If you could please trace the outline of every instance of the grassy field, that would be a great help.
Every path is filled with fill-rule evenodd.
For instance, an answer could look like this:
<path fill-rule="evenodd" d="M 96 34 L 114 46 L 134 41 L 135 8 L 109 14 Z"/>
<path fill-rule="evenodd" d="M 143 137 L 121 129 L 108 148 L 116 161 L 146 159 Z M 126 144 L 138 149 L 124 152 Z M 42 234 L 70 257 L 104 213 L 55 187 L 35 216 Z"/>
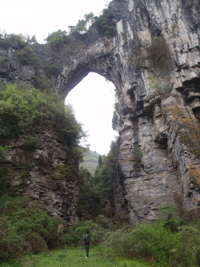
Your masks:
<path fill-rule="evenodd" d="M 90 257 L 85 259 L 85 253 L 84 249 L 79 247 L 80 248 L 68 248 L 65 250 L 57 250 L 51 251 L 37 255 L 25 256 L 21 262 L 5 263 L 0 264 L 1 267 L 85 267 L 83 266 L 92 267 L 108 267 L 106 266 L 115 267 L 146 267 L 151 266 L 138 260 L 134 260 L 134 261 L 127 259 L 115 257 L 105 257 L 99 253 L 98 248 L 91 248 L 90 253 Z"/>

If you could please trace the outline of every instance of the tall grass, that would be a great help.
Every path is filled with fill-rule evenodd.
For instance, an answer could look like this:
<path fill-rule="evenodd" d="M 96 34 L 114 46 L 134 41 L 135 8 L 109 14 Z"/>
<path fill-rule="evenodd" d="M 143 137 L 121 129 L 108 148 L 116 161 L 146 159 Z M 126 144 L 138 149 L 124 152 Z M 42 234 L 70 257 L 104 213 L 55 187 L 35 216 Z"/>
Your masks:
<path fill-rule="evenodd" d="M 56 250 L 44 253 L 37 255 L 27 256 L 23 258 L 23 260 L 15 262 L 9 263 L 5 263 L 0 266 L 5 267 L 85 267 L 83 266 L 92 267 L 134 267 L 146 267 L 150 266 L 150 265 L 138 260 L 133 260 L 117 257 L 113 257 L 109 256 L 105 257 L 105 255 L 99 253 L 99 248 L 97 247 L 89 249 L 91 254 L 89 258 L 85 258 L 85 253 L 84 248 L 78 247 L 76 248 L 69 248 L 61 250 Z"/>
<path fill-rule="evenodd" d="M 14 263 L 2 262 L 2 267 L 47 267 L 84 266 L 101 267 L 105 266 L 120 267 L 141 267 L 145 266 L 168 267 L 196 267 L 200 266 L 200 220 L 196 219 L 195 221 L 185 224 L 181 220 L 179 224 L 177 218 L 168 220 L 162 220 L 152 223 L 145 222 L 137 225 L 125 225 L 118 228 L 110 223 L 105 217 L 101 216 L 94 221 L 88 221 L 80 222 L 73 226 L 66 228 L 58 243 L 62 250 L 50 250 L 37 255 L 29 254 L 20 259 Z M 90 230 L 92 240 L 89 259 L 84 259 L 85 253 L 83 246 L 83 238 L 86 230 Z M 10 248 L 15 249 L 15 247 L 10 246 Z M 43 231 L 40 236 L 43 237 Z M 55 242 L 51 240 L 51 244 Z"/>

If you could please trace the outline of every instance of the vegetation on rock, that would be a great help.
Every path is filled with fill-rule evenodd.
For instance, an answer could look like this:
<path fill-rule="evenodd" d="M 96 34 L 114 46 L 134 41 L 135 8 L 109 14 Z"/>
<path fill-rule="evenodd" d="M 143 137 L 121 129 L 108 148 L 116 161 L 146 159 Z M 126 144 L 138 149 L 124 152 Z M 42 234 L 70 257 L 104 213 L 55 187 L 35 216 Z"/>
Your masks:
<path fill-rule="evenodd" d="M 0 253 L 0 262 L 8 260 L 17 258 L 25 254 L 40 253 L 46 251 L 51 248 L 55 248 L 58 244 L 59 238 L 57 232 L 57 226 L 60 221 L 56 218 L 52 217 L 48 215 L 42 210 L 38 208 L 29 206 L 29 202 L 30 200 L 26 197 L 13 198 L 6 196 L 0 197 L 0 244 L 1 248 Z"/>
<path fill-rule="evenodd" d="M 28 35 L 18 34 L 11 34 L 1 33 L 0 36 L 0 47 L 6 47 L 4 48 L 12 47 L 16 49 L 24 48 L 28 45 L 32 44 L 37 43 L 37 41 L 34 35 L 30 38 Z"/>
<path fill-rule="evenodd" d="M 65 106 L 59 95 L 55 93 L 49 93 L 47 94 L 43 93 L 39 90 L 32 87 L 20 87 L 15 84 L 8 84 L 10 85 L 1 86 L 0 91 L 0 137 L 4 139 L 9 139 L 23 136 L 32 135 L 45 130 L 54 130 L 64 144 L 71 146 L 77 145 L 80 139 L 85 136 L 80 124 L 76 122 L 71 106 Z"/>
<path fill-rule="evenodd" d="M 101 35 L 109 37 L 113 36 L 115 33 L 115 23 L 113 19 L 113 15 L 112 11 L 108 9 L 104 9 L 102 13 L 103 14 L 98 17 L 95 17 L 94 25 L 96 26 L 99 33 Z"/>
<path fill-rule="evenodd" d="M 114 207 L 114 183 L 116 175 L 116 168 L 118 145 L 118 141 L 111 143 L 111 149 L 107 156 L 100 156 L 98 161 L 99 165 L 96 170 L 93 176 L 87 169 L 81 168 L 79 176 L 79 199 L 77 209 L 77 214 L 80 218 L 85 219 L 93 219 L 100 214 L 104 215 L 111 219 L 115 216 Z"/>

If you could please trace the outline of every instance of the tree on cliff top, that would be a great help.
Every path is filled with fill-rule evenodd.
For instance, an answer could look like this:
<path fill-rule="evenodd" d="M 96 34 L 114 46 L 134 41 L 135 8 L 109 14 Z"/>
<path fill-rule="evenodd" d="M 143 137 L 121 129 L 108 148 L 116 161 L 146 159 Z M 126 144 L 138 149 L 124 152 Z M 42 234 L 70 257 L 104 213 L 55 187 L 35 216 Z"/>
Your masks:
<path fill-rule="evenodd" d="M 59 95 L 55 93 L 50 93 L 46 94 L 32 87 L 26 87 L 22 88 L 14 84 L 2 85 L 0 88 L 0 135 L 1 139 L 10 139 L 31 134 L 35 134 L 38 132 L 46 130 L 54 130 L 62 142 L 67 145 L 70 146 L 78 145 L 79 142 L 85 135 L 80 124 L 76 120 L 71 106 L 65 106 Z"/>

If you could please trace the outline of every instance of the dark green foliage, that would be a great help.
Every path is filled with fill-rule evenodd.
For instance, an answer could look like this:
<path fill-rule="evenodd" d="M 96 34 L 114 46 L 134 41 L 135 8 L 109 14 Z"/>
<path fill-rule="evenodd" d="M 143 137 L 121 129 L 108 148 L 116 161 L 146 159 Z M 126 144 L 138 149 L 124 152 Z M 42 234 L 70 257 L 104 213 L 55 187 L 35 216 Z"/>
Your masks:
<path fill-rule="evenodd" d="M 78 187 L 79 185 L 79 199 L 77 207 L 77 214 L 80 218 L 89 219 L 93 219 L 100 215 L 104 215 L 112 219 L 114 216 L 114 187 L 116 164 L 117 160 L 118 146 L 118 141 L 112 142 L 111 146 L 111 150 L 107 156 L 99 156 L 98 164 L 99 164 L 93 176 L 87 169 L 81 168 L 80 170 Z"/>
<path fill-rule="evenodd" d="M 55 49 L 60 47 L 61 46 L 65 43 L 67 37 L 66 35 L 66 31 L 61 31 L 59 28 L 59 30 L 50 34 L 46 39 L 47 43 L 53 48 Z"/>
<path fill-rule="evenodd" d="M 0 63 L 1 69 L 7 69 L 8 67 L 9 62 L 10 64 L 10 59 L 7 57 L 1 57 L 0 59 Z"/>
<path fill-rule="evenodd" d="M 17 48 L 21 48 L 25 47 L 25 46 L 27 43 L 24 39 L 22 35 L 10 34 L 9 35 L 5 34 L 1 34 L 0 37 L 0 46 L 3 47 L 7 48 L 10 47 Z"/>
<path fill-rule="evenodd" d="M 101 167 L 103 163 L 102 157 L 103 156 L 99 155 L 98 162 L 98 166 Z"/>
<path fill-rule="evenodd" d="M 35 43 L 37 43 L 37 41 L 34 35 L 30 38 L 27 34 L 26 36 L 22 34 L 8 34 L 4 33 L 6 34 L 0 34 L 0 47 L 6 47 L 4 48 L 12 47 L 16 49 L 20 49 L 24 48 L 28 45 Z"/>
<path fill-rule="evenodd" d="M 119 119 L 116 111 L 115 111 L 112 118 L 112 126 L 113 130 L 117 131 L 118 129 Z"/>
<path fill-rule="evenodd" d="M 94 15 L 91 11 L 91 13 L 87 14 L 84 15 L 84 19 L 78 21 L 77 25 L 74 27 L 72 31 L 76 31 L 80 33 L 85 33 L 90 25 L 94 22 Z"/>
<path fill-rule="evenodd" d="M 44 71 L 47 75 L 49 77 L 53 76 L 58 74 L 59 70 L 58 64 L 52 61 L 53 62 L 47 62 L 49 63 L 44 66 Z"/>
<path fill-rule="evenodd" d="M 10 138 L 17 137 L 21 135 L 32 135 L 40 131 L 47 130 L 51 130 L 55 131 L 64 143 L 70 146 L 77 145 L 79 141 L 84 135 L 81 126 L 77 123 L 72 110 L 71 106 L 64 106 L 64 104 L 60 97 L 55 93 L 46 94 L 36 89 L 29 87 L 22 89 L 13 84 L 11 84 L 0 90 L 0 138 Z M 33 137 L 31 141 L 29 136 L 29 143 L 33 142 Z"/>
<path fill-rule="evenodd" d="M 27 135 L 26 137 L 25 135 L 25 140 L 23 145 L 26 149 L 30 150 L 28 149 L 35 149 L 37 146 L 38 141 L 38 137 L 37 136 Z"/>
<path fill-rule="evenodd" d="M 36 67 L 39 62 L 39 57 L 38 59 L 34 53 L 33 54 L 33 49 L 30 47 L 32 46 L 26 45 L 23 49 L 19 50 L 18 55 L 18 59 L 20 63 L 20 64 L 25 65 L 29 65 L 34 66 Z"/>
<path fill-rule="evenodd" d="M 181 227 L 177 235 L 179 242 L 176 249 L 175 260 L 175 262 L 181 267 L 194 266 L 200 266 L 200 234 L 199 221 L 198 224 L 196 223 L 193 225 L 185 225 Z"/>
<path fill-rule="evenodd" d="M 43 210 L 29 206 L 29 199 L 26 197 L 16 198 L 12 198 L 5 196 L 0 198 L 0 248 L 1 246 L 0 255 L 0 261 L 2 261 L 16 258 L 23 255 L 25 253 L 40 253 L 47 250 L 49 248 L 53 248 L 57 246 L 58 242 L 57 226 L 59 223 L 58 219 L 49 216 Z"/>
<path fill-rule="evenodd" d="M 115 27 L 116 27 L 113 19 L 113 15 L 112 11 L 108 9 L 104 9 L 102 13 L 103 14 L 98 17 L 95 17 L 94 24 L 96 26 L 99 33 L 99 34 L 104 36 L 111 37 L 115 34 Z"/>
<path fill-rule="evenodd" d="M 85 221 L 81 221 L 75 225 L 66 228 L 63 236 L 62 237 L 62 242 L 65 244 L 72 246 L 83 245 L 83 239 L 87 231 L 89 230 L 91 234 L 91 244 L 93 245 L 97 245 L 102 242 L 105 237 L 107 232 L 108 232 L 110 226 L 108 218 L 107 218 L 102 215 L 98 217 L 97 217 L 95 221 L 89 220 Z"/>
<path fill-rule="evenodd" d="M 11 148 L 11 146 L 3 146 L 5 147 L 0 146 L 0 161 L 3 159 L 6 154 Z"/>
<path fill-rule="evenodd" d="M 183 226 L 180 228 L 178 232 L 171 232 L 169 228 L 166 226 L 164 221 L 159 221 L 152 223 L 144 223 L 134 226 L 126 226 L 122 228 L 115 231 L 107 232 L 106 236 L 103 241 L 102 246 L 109 250 L 109 254 L 115 253 L 116 255 L 125 257 L 130 258 L 142 258 L 155 264 L 155 266 L 165 267 L 174 266 L 178 266 L 183 267 L 192 266 L 196 267 L 199 266 L 200 259 L 199 255 L 200 249 L 200 237 L 199 239 L 200 230 L 198 226 L 199 224 Z"/>
<path fill-rule="evenodd" d="M 5 193 L 6 187 L 6 181 L 5 177 L 6 169 L 1 167 L 1 164 L 0 167 L 0 197 Z M 11 148 L 11 146 L 0 146 L 0 162 L 2 162 L 3 161 L 5 156 L 7 153 Z"/>
<path fill-rule="evenodd" d="M 94 180 L 94 186 L 97 191 L 99 194 L 101 200 L 101 204 L 104 208 L 104 214 L 110 218 L 113 218 L 114 214 L 114 187 L 116 172 L 117 159 L 118 147 L 118 141 L 114 142 L 112 142 L 111 147 L 111 149 L 107 156 L 102 157 L 102 161 L 97 169 L 96 169 L 93 180 Z"/>
<path fill-rule="evenodd" d="M 51 81 L 47 78 L 42 70 L 35 69 L 35 76 L 33 78 L 33 86 L 38 89 L 41 89 L 43 91 L 47 91 L 48 93 L 49 89 L 47 88 L 51 88 Z M 49 76 L 48 73 L 47 76 Z"/>
<path fill-rule="evenodd" d="M 81 168 L 80 167 L 79 176 L 79 183 L 78 181 L 79 191 L 78 204 L 76 210 L 76 212 L 79 218 L 90 219 L 92 219 L 98 216 L 102 211 L 102 207 L 100 198 L 98 193 L 93 184 L 93 179 L 92 175 L 87 169 Z"/>

